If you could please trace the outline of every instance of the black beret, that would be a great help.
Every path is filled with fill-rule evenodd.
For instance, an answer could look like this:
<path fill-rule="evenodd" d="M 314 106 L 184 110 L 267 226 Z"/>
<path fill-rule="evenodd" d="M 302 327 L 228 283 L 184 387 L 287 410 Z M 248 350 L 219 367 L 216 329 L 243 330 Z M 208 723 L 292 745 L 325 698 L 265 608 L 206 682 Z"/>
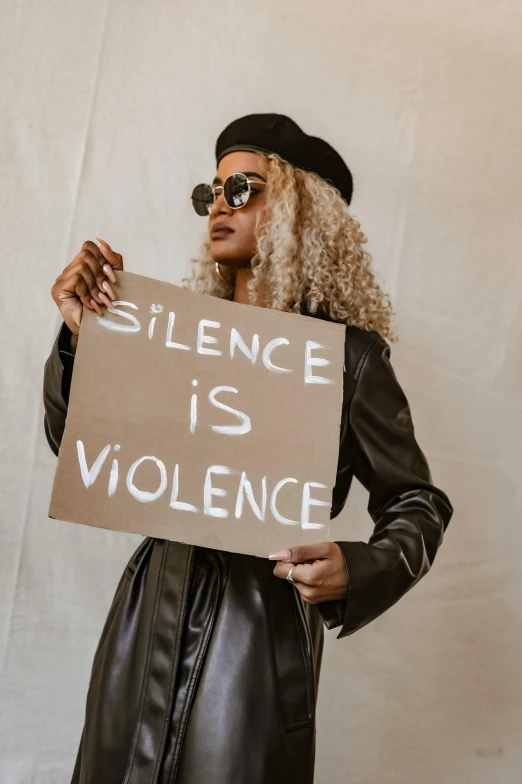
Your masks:
<path fill-rule="evenodd" d="M 340 192 L 346 202 L 350 205 L 353 189 L 353 182 L 351 173 L 341 157 L 332 146 L 320 138 L 308 135 L 292 120 L 284 115 L 268 113 L 247 115 L 234 121 L 225 128 L 219 136 L 216 145 L 216 159 L 218 164 L 225 155 L 235 151 L 249 151 L 267 154 L 275 153 L 295 167 L 314 173 L 335 186 Z"/>

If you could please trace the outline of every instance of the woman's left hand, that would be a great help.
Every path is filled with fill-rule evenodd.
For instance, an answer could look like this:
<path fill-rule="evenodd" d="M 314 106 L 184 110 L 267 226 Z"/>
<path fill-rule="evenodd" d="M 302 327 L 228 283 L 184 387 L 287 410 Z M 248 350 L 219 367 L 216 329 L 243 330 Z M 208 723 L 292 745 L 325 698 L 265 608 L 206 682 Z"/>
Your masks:
<path fill-rule="evenodd" d="M 346 567 L 340 547 L 335 542 L 323 542 L 314 545 L 293 547 L 286 551 L 270 554 L 269 559 L 278 561 L 273 571 L 275 576 L 285 579 L 293 565 L 292 577 L 295 586 L 300 593 L 304 601 L 311 604 L 347 598 L 348 584 L 348 576 Z"/>

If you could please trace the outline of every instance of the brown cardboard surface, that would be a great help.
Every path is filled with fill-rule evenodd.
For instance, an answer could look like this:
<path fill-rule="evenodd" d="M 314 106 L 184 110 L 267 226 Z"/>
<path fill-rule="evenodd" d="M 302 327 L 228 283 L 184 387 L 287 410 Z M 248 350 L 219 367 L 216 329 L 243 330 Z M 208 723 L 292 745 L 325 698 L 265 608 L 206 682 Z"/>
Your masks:
<path fill-rule="evenodd" d="M 49 512 L 51 518 L 260 556 L 290 546 L 328 540 L 331 498 L 336 475 L 343 383 L 345 326 L 311 318 L 234 303 L 194 293 L 172 285 L 127 272 L 118 274 L 117 301 L 103 319 L 85 310 L 77 349 L 66 426 L 59 455 Z M 257 357 L 249 357 L 256 334 L 260 340 Z M 307 371 L 309 377 L 330 379 L 331 383 L 304 382 Z M 240 335 L 243 347 L 235 340 L 231 357 L 231 336 Z M 308 340 L 321 346 L 307 349 Z M 306 504 L 306 497 L 321 503 Z"/>

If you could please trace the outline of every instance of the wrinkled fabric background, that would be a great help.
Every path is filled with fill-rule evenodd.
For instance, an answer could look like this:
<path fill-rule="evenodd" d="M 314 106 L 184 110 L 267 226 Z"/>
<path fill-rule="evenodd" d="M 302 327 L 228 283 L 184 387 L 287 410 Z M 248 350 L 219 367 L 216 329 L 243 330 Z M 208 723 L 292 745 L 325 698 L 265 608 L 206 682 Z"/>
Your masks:
<path fill-rule="evenodd" d="M 431 574 L 392 610 L 356 635 L 337 642 L 334 631 L 327 635 L 319 702 L 317 784 L 516 784 L 522 767 L 521 614 L 520 596 L 522 528 L 520 524 L 522 289 L 521 241 L 522 113 L 520 98 L 522 7 L 518 0 L 404 0 L 393 4 L 383 0 L 220 2 L 179 0 L 0 0 L 0 206 L 2 415 L 0 581 L 0 781 L 4 784 L 64 784 L 69 781 L 80 733 L 92 656 L 119 574 L 140 538 L 46 519 L 55 461 L 44 440 L 41 397 L 42 368 L 59 323 L 50 285 L 87 238 L 103 237 L 124 254 L 127 269 L 179 284 L 205 230 L 187 199 L 194 184 L 213 176 L 213 145 L 218 132 L 235 117 L 255 111 L 287 112 L 309 132 L 329 138 L 347 160 L 355 177 L 354 213 L 362 222 L 380 279 L 393 298 L 399 342 L 392 345 L 392 363 L 411 403 L 418 438 L 429 459 L 435 480 L 454 501 L 455 514 Z M 337 539 L 366 539 L 372 530 L 364 492 L 357 484 L 333 533 Z"/>

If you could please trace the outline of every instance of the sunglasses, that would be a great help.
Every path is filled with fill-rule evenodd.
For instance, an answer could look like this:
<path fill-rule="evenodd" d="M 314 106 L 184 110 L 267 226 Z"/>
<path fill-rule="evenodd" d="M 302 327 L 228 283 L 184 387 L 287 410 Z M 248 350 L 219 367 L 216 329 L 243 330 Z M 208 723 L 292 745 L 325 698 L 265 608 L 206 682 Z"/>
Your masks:
<path fill-rule="evenodd" d="M 263 184 L 259 181 L 249 179 L 247 175 L 243 173 L 235 173 L 228 176 L 222 185 L 216 185 L 200 184 L 195 187 L 192 193 L 191 198 L 194 209 L 199 216 L 207 216 L 210 214 L 212 205 L 222 192 L 227 205 L 232 209 L 240 209 L 246 205 L 252 192 L 251 187 L 252 184 Z"/>

